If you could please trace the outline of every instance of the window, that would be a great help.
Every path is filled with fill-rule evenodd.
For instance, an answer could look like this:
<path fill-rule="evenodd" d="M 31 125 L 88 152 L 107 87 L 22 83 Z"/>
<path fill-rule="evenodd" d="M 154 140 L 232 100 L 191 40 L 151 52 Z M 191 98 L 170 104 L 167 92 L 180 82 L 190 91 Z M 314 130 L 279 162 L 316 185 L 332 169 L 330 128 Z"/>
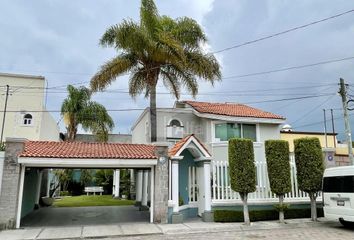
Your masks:
<path fill-rule="evenodd" d="M 218 141 L 227 141 L 232 138 L 245 138 L 250 139 L 253 141 L 257 141 L 256 130 L 256 125 L 252 124 L 248 124 L 230 123 L 218 123 L 220 124 L 215 124 L 215 138 L 220 140 Z"/>
<path fill-rule="evenodd" d="M 23 124 L 26 125 L 31 125 L 32 123 L 32 115 L 30 114 L 25 114 L 23 118 Z"/>
<path fill-rule="evenodd" d="M 177 127 L 181 127 L 182 126 L 179 120 L 173 119 L 172 121 L 171 119 L 169 126 Z"/>
<path fill-rule="evenodd" d="M 354 176 L 337 176 L 333 177 L 325 177 L 323 181 L 323 192 L 328 192 L 347 193 L 354 193 Z"/>

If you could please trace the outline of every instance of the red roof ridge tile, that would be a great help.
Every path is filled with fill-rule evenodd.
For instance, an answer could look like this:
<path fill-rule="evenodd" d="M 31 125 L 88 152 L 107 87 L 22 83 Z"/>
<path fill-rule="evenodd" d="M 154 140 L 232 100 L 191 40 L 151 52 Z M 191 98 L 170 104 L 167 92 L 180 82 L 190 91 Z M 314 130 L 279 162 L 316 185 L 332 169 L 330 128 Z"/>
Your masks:
<path fill-rule="evenodd" d="M 285 117 L 269 112 L 256 108 L 240 103 L 235 103 L 227 102 L 223 103 L 215 102 L 202 102 L 189 100 L 181 101 L 181 102 L 189 105 L 197 111 L 201 113 L 207 113 L 211 114 L 231 116 L 238 117 L 249 117 L 258 118 L 279 119 L 285 119 Z"/>

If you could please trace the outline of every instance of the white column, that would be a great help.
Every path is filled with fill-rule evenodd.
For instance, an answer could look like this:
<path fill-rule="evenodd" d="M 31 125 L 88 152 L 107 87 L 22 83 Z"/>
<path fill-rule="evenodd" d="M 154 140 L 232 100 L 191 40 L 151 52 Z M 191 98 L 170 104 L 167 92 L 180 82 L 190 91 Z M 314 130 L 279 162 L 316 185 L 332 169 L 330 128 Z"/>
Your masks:
<path fill-rule="evenodd" d="M 20 183 L 18 197 L 17 211 L 16 222 L 16 227 L 17 229 L 20 228 L 21 214 L 22 207 L 23 193 L 24 186 L 25 170 L 25 166 L 23 165 L 19 165 L 21 166 L 20 175 Z"/>
<path fill-rule="evenodd" d="M 172 193 L 173 211 L 174 213 L 178 213 L 179 211 L 179 164 L 177 160 L 172 160 Z"/>
<path fill-rule="evenodd" d="M 51 180 L 51 176 L 50 178 L 52 171 L 52 169 L 48 169 L 47 174 L 47 186 L 46 197 L 50 197 L 50 190 Z"/>
<path fill-rule="evenodd" d="M 205 161 L 203 166 L 204 182 L 204 190 L 205 200 L 204 205 L 205 203 L 205 209 L 204 207 L 205 212 L 210 212 L 211 210 L 211 184 L 210 186 L 211 180 L 211 175 L 210 177 L 211 171 L 211 165 L 210 161 Z"/>
<path fill-rule="evenodd" d="M 148 196 L 147 197 L 148 192 L 147 194 L 148 188 L 148 172 L 149 171 L 145 170 L 143 172 L 143 178 L 142 195 L 142 206 L 147 206 L 147 202 Z"/>
<path fill-rule="evenodd" d="M 116 176 L 116 172 L 117 171 L 113 170 L 113 181 L 112 188 L 112 192 L 113 198 L 115 193 L 115 188 Z"/>
<path fill-rule="evenodd" d="M 150 178 L 150 185 L 151 183 L 150 190 L 151 190 L 150 197 L 150 223 L 153 223 L 154 215 L 153 216 L 154 212 L 154 167 L 151 167 Z"/>
<path fill-rule="evenodd" d="M 114 197 L 117 198 L 119 197 L 120 183 L 120 171 L 121 170 L 117 169 L 115 171 L 115 177 L 114 192 Z"/>
<path fill-rule="evenodd" d="M 38 177 L 37 184 L 36 195 L 36 199 L 35 203 L 38 207 L 39 206 L 39 202 L 41 195 L 40 197 L 41 189 L 41 185 L 43 172 L 42 170 L 38 170 Z"/>
<path fill-rule="evenodd" d="M 136 189 L 136 202 L 141 202 L 142 200 L 142 193 L 143 177 L 143 172 L 142 170 L 138 170 L 137 174 Z"/>

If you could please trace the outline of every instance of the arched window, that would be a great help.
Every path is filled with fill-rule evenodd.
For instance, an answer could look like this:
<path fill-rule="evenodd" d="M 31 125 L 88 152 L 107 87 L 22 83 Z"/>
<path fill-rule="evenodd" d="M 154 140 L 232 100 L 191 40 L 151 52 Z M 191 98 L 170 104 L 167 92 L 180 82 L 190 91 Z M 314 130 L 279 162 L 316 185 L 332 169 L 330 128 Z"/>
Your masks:
<path fill-rule="evenodd" d="M 23 118 L 23 124 L 26 125 L 31 125 L 32 124 L 32 120 L 33 118 L 31 114 L 25 114 Z"/>
<path fill-rule="evenodd" d="M 174 120 L 171 120 L 169 126 L 176 127 L 181 127 L 182 125 L 180 121 L 176 119 L 172 119 Z"/>

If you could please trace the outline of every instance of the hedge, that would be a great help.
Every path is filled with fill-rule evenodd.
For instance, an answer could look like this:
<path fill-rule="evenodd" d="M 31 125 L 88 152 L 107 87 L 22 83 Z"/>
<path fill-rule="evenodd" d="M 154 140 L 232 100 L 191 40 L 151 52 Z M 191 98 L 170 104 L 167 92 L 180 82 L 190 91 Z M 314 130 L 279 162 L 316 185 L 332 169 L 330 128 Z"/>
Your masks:
<path fill-rule="evenodd" d="M 289 157 L 289 145 L 287 141 L 281 140 L 266 140 L 265 143 L 265 149 L 267 165 L 269 179 L 270 185 L 272 192 L 279 196 L 279 195 L 283 195 L 291 191 L 291 179 Z"/>
<path fill-rule="evenodd" d="M 229 159 L 231 187 L 234 191 L 241 193 L 250 193 L 256 191 L 256 167 L 254 161 L 254 156 L 253 143 L 251 140 L 247 139 L 234 138 L 229 140 L 229 145 L 228 149 Z"/>
<path fill-rule="evenodd" d="M 308 193 L 312 192 L 316 192 L 321 190 L 322 181 L 324 169 L 323 156 L 322 149 L 318 138 L 302 138 L 294 140 L 294 147 L 295 159 L 297 171 L 297 178 L 299 189 Z"/>
<path fill-rule="evenodd" d="M 243 217 L 243 213 L 242 211 L 230 210 L 214 210 L 214 221 L 217 222 L 242 222 L 244 221 Z M 251 221 L 279 220 L 279 215 L 277 211 L 275 210 L 253 210 L 249 212 Z M 309 218 L 311 215 L 311 209 L 288 209 L 285 213 L 285 219 L 305 218 Z M 324 208 L 317 208 L 318 215 L 319 217 L 323 217 L 324 216 L 323 209 Z"/>

